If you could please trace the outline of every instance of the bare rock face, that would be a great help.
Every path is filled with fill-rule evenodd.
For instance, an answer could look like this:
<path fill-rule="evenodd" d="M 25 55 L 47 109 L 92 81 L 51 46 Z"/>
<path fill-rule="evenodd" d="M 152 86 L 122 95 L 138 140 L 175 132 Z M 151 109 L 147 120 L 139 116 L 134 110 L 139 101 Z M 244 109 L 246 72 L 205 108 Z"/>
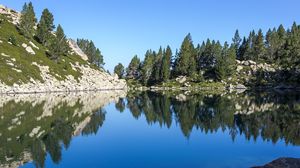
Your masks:
<path fill-rule="evenodd" d="M 292 158 L 280 158 L 278 159 L 273 161 L 263 166 L 258 166 L 252 168 L 299 168 L 300 166 L 300 159 Z"/>
<path fill-rule="evenodd" d="M 70 39 L 68 41 L 70 47 L 74 53 L 80 56 L 83 60 L 87 61 L 88 59 L 87 55 L 82 51 L 74 40 Z"/>
<path fill-rule="evenodd" d="M 4 14 L 8 16 L 11 20 L 11 22 L 15 25 L 19 24 L 21 15 L 20 13 L 8 8 L 3 5 L 0 4 L 0 14 Z"/>

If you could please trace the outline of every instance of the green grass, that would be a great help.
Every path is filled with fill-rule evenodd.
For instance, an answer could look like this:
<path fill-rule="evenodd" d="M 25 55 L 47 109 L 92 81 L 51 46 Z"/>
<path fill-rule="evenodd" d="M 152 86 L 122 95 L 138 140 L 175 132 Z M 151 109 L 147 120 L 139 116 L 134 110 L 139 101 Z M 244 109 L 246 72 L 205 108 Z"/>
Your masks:
<path fill-rule="evenodd" d="M 81 65 L 87 65 L 88 63 L 80 58 L 80 56 L 75 55 L 71 55 L 65 56 L 58 62 L 49 59 L 46 54 L 46 48 L 33 39 L 27 39 L 19 33 L 15 25 L 9 22 L 5 15 L 0 15 L 0 20 L 3 20 L 0 24 L 0 39 L 3 43 L 0 43 L 0 54 L 3 53 L 10 56 L 7 57 L 0 55 L 0 81 L 8 85 L 26 83 L 30 82 L 30 78 L 44 82 L 40 74 L 40 71 L 38 67 L 32 64 L 33 61 L 43 66 L 49 66 L 50 74 L 58 80 L 65 80 L 68 75 L 72 75 L 75 79 L 79 80 L 82 74 L 78 71 L 72 69 L 71 63 L 75 65 L 76 61 Z M 37 49 L 31 46 L 31 47 L 35 52 L 37 54 L 33 55 L 29 54 L 22 46 L 23 42 L 24 43 L 30 46 L 29 41 L 34 43 L 40 49 Z M 9 40 L 13 37 L 15 40 L 15 45 L 9 44 Z M 9 62 L 13 63 L 13 66 L 6 64 Z M 13 69 L 21 70 L 23 72 L 18 72 Z M 95 69 L 96 67 L 90 66 Z M 12 61 L 13 58 L 16 61 Z"/>

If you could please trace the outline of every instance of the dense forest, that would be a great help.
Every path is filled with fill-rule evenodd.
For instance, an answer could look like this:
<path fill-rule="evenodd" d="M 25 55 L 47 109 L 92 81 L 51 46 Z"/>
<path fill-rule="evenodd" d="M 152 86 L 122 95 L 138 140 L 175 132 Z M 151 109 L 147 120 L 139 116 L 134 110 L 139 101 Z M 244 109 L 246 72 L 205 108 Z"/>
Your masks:
<path fill-rule="evenodd" d="M 41 16 L 41 17 L 38 23 L 37 21 L 34 10 L 33 4 L 31 3 L 25 3 L 21 12 L 21 16 L 20 21 L 18 28 L 19 32 L 27 38 L 30 39 L 34 39 L 44 46 L 47 50 L 47 56 L 54 61 L 59 62 L 63 56 L 67 56 L 71 50 L 68 43 L 68 40 L 61 25 L 58 25 L 55 32 L 54 31 L 55 27 L 54 22 L 54 17 L 52 13 L 48 9 L 44 9 Z M 77 44 L 88 57 L 88 61 L 92 64 L 94 64 L 101 68 L 104 64 L 103 57 L 100 50 L 94 46 L 93 41 L 82 39 L 78 39 Z M 16 42 L 15 37 L 11 37 L 9 41 L 13 44 L 17 43 Z"/>
<path fill-rule="evenodd" d="M 200 44 L 194 45 L 190 33 L 185 37 L 179 50 L 173 53 L 169 45 L 165 48 L 160 47 L 158 51 L 148 50 L 145 55 L 144 60 L 141 61 L 138 56 L 134 56 L 126 69 L 125 74 L 124 66 L 120 64 L 115 67 L 115 73 L 121 77 L 130 80 L 134 80 L 144 85 L 149 86 L 155 85 L 171 81 L 180 76 L 185 76 L 189 78 L 191 82 L 203 82 L 208 80 L 217 82 L 220 81 L 228 81 L 228 79 L 241 77 L 237 72 L 238 63 L 250 60 L 256 64 L 267 64 L 276 68 L 276 73 L 265 75 L 262 68 L 258 68 L 255 74 L 256 78 L 253 80 L 258 80 L 261 78 L 268 78 L 270 82 L 279 81 L 288 83 L 299 84 L 300 80 L 299 66 L 300 60 L 300 26 L 294 23 L 291 28 L 285 29 L 282 24 L 277 28 L 269 29 L 265 35 L 261 29 L 257 31 L 251 31 L 248 37 L 241 37 L 237 29 L 231 43 L 226 42 L 222 44 L 218 41 L 208 39 Z"/>

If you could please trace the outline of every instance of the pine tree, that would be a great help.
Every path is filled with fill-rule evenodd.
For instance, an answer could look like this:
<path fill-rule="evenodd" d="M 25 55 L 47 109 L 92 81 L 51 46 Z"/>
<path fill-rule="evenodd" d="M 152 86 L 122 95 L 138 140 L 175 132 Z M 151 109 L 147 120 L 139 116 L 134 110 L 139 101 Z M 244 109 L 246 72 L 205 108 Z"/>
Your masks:
<path fill-rule="evenodd" d="M 103 56 L 100 50 L 97 48 L 95 54 L 95 65 L 96 65 L 101 68 L 103 68 L 104 64 L 105 65 L 104 61 Z"/>
<path fill-rule="evenodd" d="M 235 34 L 232 40 L 233 42 L 234 47 L 236 52 L 237 58 L 240 59 L 239 50 L 242 40 L 240 37 L 239 32 L 240 31 L 236 30 Z"/>
<path fill-rule="evenodd" d="M 184 39 L 184 41 L 182 43 L 178 57 L 178 58 L 175 71 L 177 75 L 188 75 L 189 73 L 189 69 L 191 58 L 192 60 L 193 48 L 194 48 L 193 45 L 192 39 L 190 34 L 188 34 Z"/>
<path fill-rule="evenodd" d="M 265 50 L 266 52 L 265 47 L 264 38 L 261 28 L 258 32 L 257 36 L 256 37 L 253 46 L 254 44 L 253 48 L 254 50 L 253 55 L 255 59 L 253 60 L 257 61 L 261 61 L 264 60 L 265 56 Z"/>
<path fill-rule="evenodd" d="M 77 39 L 77 44 L 80 49 L 87 55 L 88 59 L 88 61 L 92 64 L 94 64 L 101 68 L 105 65 L 104 61 L 103 56 L 101 53 L 101 51 L 97 48 L 92 40 L 82 39 Z"/>
<path fill-rule="evenodd" d="M 244 60 L 255 60 L 256 58 L 254 52 L 254 44 L 256 40 L 256 34 L 254 30 L 252 32 L 251 31 L 247 40 L 247 45 L 246 43 L 245 51 L 243 56 Z"/>
<path fill-rule="evenodd" d="M 53 36 L 50 42 L 49 50 L 50 58 L 57 61 L 63 56 L 68 54 L 68 52 L 70 49 L 68 44 L 67 41 L 66 37 L 62 28 L 61 25 L 58 25 L 54 38 Z"/>
<path fill-rule="evenodd" d="M 162 66 L 162 73 L 161 77 L 162 75 L 162 80 L 165 82 L 169 80 L 171 72 L 171 64 L 172 52 L 170 46 L 167 46 L 167 47 L 163 55 Z"/>
<path fill-rule="evenodd" d="M 54 22 L 54 18 L 52 14 L 48 9 L 44 9 L 41 16 L 40 21 L 37 27 L 37 33 L 36 35 L 40 42 L 44 45 L 45 45 L 47 41 L 50 37 L 51 36 L 51 32 L 55 27 L 53 23 Z"/>
<path fill-rule="evenodd" d="M 238 51 L 238 59 L 241 60 L 246 60 L 245 55 L 245 54 L 248 49 L 247 47 L 249 46 L 248 43 L 247 39 L 245 38 L 247 37 L 244 37 Z"/>
<path fill-rule="evenodd" d="M 162 64 L 163 50 L 161 46 L 155 58 L 155 62 L 153 68 L 152 74 L 151 81 L 157 83 L 161 82 L 161 74 Z"/>
<path fill-rule="evenodd" d="M 266 61 L 270 62 L 268 63 L 272 63 L 277 59 L 277 55 L 280 48 L 280 41 L 278 33 L 277 34 L 275 27 L 273 30 L 269 29 L 266 35 Z"/>
<path fill-rule="evenodd" d="M 140 60 L 136 54 L 132 59 L 127 69 L 126 70 L 127 78 L 130 79 L 138 79 L 140 75 Z"/>
<path fill-rule="evenodd" d="M 154 60 L 156 56 L 155 52 L 152 52 L 152 50 L 148 50 L 145 55 L 145 57 L 144 61 L 142 65 L 141 72 L 141 79 L 143 84 L 146 85 L 148 84 L 152 73 L 152 71 L 154 64 Z"/>
<path fill-rule="evenodd" d="M 227 42 L 225 42 L 221 55 L 220 54 L 217 58 L 216 65 L 215 69 L 216 79 L 220 81 L 225 79 L 230 76 L 233 76 L 234 73 L 236 68 L 236 61 L 235 63 L 236 55 L 236 47 L 233 43 L 229 48 L 229 46 Z"/>
<path fill-rule="evenodd" d="M 218 81 L 222 81 L 221 80 L 225 79 L 226 75 L 226 66 L 227 66 L 226 62 L 226 58 L 228 50 L 228 44 L 229 43 L 225 42 L 224 47 L 223 47 L 221 55 L 218 55 L 216 58 L 216 63 L 215 72 L 216 78 Z"/>
<path fill-rule="evenodd" d="M 115 65 L 114 71 L 115 75 L 116 73 L 121 80 L 123 78 L 125 73 L 124 67 L 120 62 L 116 67 Z"/>
<path fill-rule="evenodd" d="M 24 4 L 23 9 L 21 13 L 20 23 L 19 27 L 20 31 L 25 37 L 30 38 L 33 36 L 34 32 L 34 27 L 36 23 L 37 19 L 36 21 L 35 15 L 34 8 L 31 2 L 27 5 L 27 3 Z"/>

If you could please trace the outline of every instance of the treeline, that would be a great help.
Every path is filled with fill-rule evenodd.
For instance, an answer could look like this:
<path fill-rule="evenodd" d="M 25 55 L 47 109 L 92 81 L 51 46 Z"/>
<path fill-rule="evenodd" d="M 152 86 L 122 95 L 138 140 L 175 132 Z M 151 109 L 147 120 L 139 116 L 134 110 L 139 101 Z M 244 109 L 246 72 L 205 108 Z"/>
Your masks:
<path fill-rule="evenodd" d="M 225 80 L 236 75 L 236 59 L 241 61 L 250 60 L 260 63 L 274 64 L 281 67 L 282 69 L 294 72 L 299 68 L 300 60 L 300 26 L 294 23 L 291 28 L 286 30 L 281 24 L 278 28 L 269 29 L 265 36 L 260 28 L 259 32 L 251 31 L 248 37 L 241 38 L 237 29 L 230 45 L 227 41 L 223 45 L 218 41 L 208 39 L 200 44 L 194 45 L 190 33 L 185 37 L 179 50 L 172 54 L 171 48 L 168 46 L 164 50 L 161 46 L 158 52 L 149 49 L 146 53 L 144 60 L 141 61 L 138 56 L 134 56 L 126 70 L 126 74 L 120 76 L 136 80 L 146 85 L 150 85 L 157 84 L 171 80 L 179 76 L 188 76 L 192 81 L 199 82 L 210 79 L 216 81 Z"/>
<path fill-rule="evenodd" d="M 39 22 L 37 22 L 32 2 L 24 4 L 21 14 L 20 22 L 18 26 L 19 32 L 27 38 L 29 39 L 33 38 L 48 49 L 47 54 L 51 60 L 59 61 L 63 56 L 67 56 L 71 50 L 69 46 L 67 38 L 61 25 L 58 25 L 55 32 L 54 17 L 52 13 L 48 9 L 44 9 L 41 16 Z M 100 67 L 104 65 L 103 58 L 99 49 L 95 47 L 94 43 L 92 41 L 84 40 L 79 40 L 79 46 L 83 51 L 89 58 L 89 62 L 96 65 Z"/>
<path fill-rule="evenodd" d="M 196 94 L 188 95 L 184 101 L 176 99 L 174 95 L 163 94 L 156 92 L 142 92 L 127 96 L 127 100 L 120 99 L 115 105 L 116 109 L 123 112 L 127 107 L 134 118 L 139 119 L 141 117 L 147 121 L 149 125 L 157 124 L 163 127 L 171 128 L 172 124 L 180 127 L 184 136 L 189 137 L 193 131 L 197 130 L 203 133 L 214 133 L 221 130 L 228 133 L 234 141 L 237 135 L 243 135 L 248 140 L 256 140 L 260 137 L 266 141 L 271 141 L 275 143 L 278 141 L 283 141 L 287 144 L 300 145 L 300 139 L 299 135 L 300 127 L 298 126 L 300 114 L 296 112 L 298 110 L 291 105 L 299 101 L 299 96 L 294 93 L 287 93 L 283 94 L 258 92 L 249 94 L 229 95 L 231 96 Z M 240 107 L 250 113 L 248 115 L 235 113 L 238 111 L 236 104 L 242 105 Z M 265 109 L 263 113 L 261 109 Z"/>
<path fill-rule="evenodd" d="M 82 51 L 87 55 L 88 59 L 89 62 L 98 66 L 99 67 L 103 67 L 104 63 L 103 56 L 100 51 L 99 48 L 96 48 L 93 41 L 85 39 L 77 39 L 77 44 Z"/>

